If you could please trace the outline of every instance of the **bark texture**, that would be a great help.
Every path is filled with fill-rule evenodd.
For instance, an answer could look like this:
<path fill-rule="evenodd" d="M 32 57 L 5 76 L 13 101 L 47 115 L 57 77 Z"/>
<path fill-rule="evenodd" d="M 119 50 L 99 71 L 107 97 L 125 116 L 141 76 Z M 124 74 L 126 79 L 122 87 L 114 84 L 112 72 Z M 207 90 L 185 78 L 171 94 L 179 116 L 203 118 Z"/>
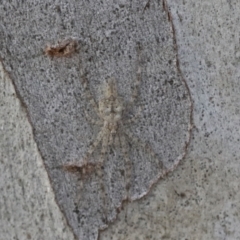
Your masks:
<path fill-rule="evenodd" d="M 129 127 L 143 142 L 149 142 L 168 168 L 176 165 L 185 152 L 184 148 L 187 144 L 190 124 L 191 104 L 187 89 L 188 85 L 194 102 L 193 115 L 194 130 L 187 157 L 173 173 L 162 181 L 142 200 L 125 206 L 117 222 L 99 235 L 104 239 L 177 239 L 181 238 L 200 239 L 238 239 L 240 235 L 238 231 L 239 220 L 235 217 L 239 209 L 239 150 L 239 65 L 239 22 L 238 13 L 240 5 L 236 2 L 216 1 L 196 3 L 191 1 L 150 1 L 144 11 L 145 3 L 108 2 L 108 4 L 83 2 L 56 3 L 29 2 L 25 4 L 4 2 L 0 11 L 4 17 L 0 30 L 1 56 L 5 68 L 10 74 L 11 80 L 5 70 L 1 70 L 1 156 L 1 193 L 0 224 L 2 231 L 1 239 L 74 239 L 73 234 L 57 206 L 58 203 L 72 228 L 75 235 L 81 239 L 97 239 L 98 229 L 106 227 L 106 222 L 102 221 L 102 205 L 100 197 L 96 195 L 99 200 L 91 200 L 95 192 L 93 185 L 98 179 L 85 181 L 83 189 L 77 189 L 79 181 L 76 177 L 60 171 L 57 167 L 73 160 L 81 159 L 88 148 L 88 142 L 81 140 L 97 135 L 99 128 L 91 128 L 84 115 L 84 109 L 90 108 L 84 97 L 80 73 L 82 68 L 87 74 L 91 90 L 97 102 L 101 97 L 101 92 L 97 90 L 102 86 L 106 78 L 114 76 L 117 80 L 120 92 L 127 103 L 130 99 L 132 86 L 138 69 L 137 62 L 136 43 L 141 42 L 143 51 L 140 63 L 143 70 L 139 104 L 145 106 L 142 117 L 136 125 Z M 137 199 L 144 195 L 160 173 L 154 170 L 154 164 L 144 165 L 148 155 L 135 147 L 130 155 L 131 159 L 136 159 L 132 178 L 131 199 Z M 42 53 L 47 43 L 52 43 L 69 37 L 75 38 L 80 49 L 68 58 L 49 59 Z M 124 180 L 117 174 L 108 178 L 117 179 L 113 188 L 119 188 L 116 196 L 107 180 L 104 180 L 110 200 L 108 217 L 111 222 L 116 216 L 114 209 L 120 205 L 124 196 Z M 48 171 L 54 170 L 50 179 L 55 192 L 56 202 L 40 156 L 36 146 L 36 141 Z M 105 171 L 116 166 L 118 171 L 124 169 L 124 164 L 117 165 L 117 154 L 112 151 L 109 156 L 116 157 L 116 163 L 106 164 Z M 85 193 L 85 202 L 77 208 L 74 202 L 79 191 Z M 84 225 L 77 217 L 87 216 Z M 178 66 L 184 75 L 179 75 Z M 87 210 L 88 206 L 94 206 L 92 210 Z M 18 98 L 26 105 L 21 106 Z M 108 19 L 114 19 L 110 25 Z M 32 126 L 28 124 L 28 115 Z M 96 152 L 92 161 L 98 156 Z M 142 167 L 147 175 L 141 172 Z M 95 218 L 96 222 L 89 222 Z"/>

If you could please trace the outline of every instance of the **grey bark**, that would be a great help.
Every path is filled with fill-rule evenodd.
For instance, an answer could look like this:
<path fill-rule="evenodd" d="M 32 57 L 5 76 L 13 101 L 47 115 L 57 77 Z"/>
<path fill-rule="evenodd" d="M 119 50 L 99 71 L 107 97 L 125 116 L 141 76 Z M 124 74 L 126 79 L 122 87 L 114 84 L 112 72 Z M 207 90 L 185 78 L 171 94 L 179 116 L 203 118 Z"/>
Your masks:
<path fill-rule="evenodd" d="M 238 239 L 240 235 L 236 226 L 240 223 L 236 214 L 239 210 L 239 185 L 237 181 L 239 173 L 239 153 L 238 148 L 239 142 L 239 99 L 238 70 L 239 59 L 238 52 L 239 44 L 238 40 L 239 25 L 238 14 L 239 4 L 232 2 L 218 1 L 195 3 L 188 1 L 169 1 L 170 13 L 176 35 L 180 67 L 190 89 L 194 104 L 194 129 L 190 147 L 187 157 L 173 173 L 162 181 L 142 200 L 127 206 L 120 216 L 119 220 L 106 231 L 100 234 L 103 239 L 133 239 L 137 237 L 141 239 L 180 239 L 184 238 L 197 239 Z M 3 196 L 1 206 L 1 226 L 3 239 L 70 239 L 74 237 L 56 205 L 48 179 L 31 132 L 31 128 L 27 120 L 26 114 L 15 95 L 11 80 L 4 74 L 1 81 L 1 99 L 3 99 L 1 106 L 1 115 L 3 136 L 1 140 L 1 175 L 2 181 L 1 192 Z M 103 71 L 99 64 L 95 73 L 103 78 L 109 74 L 109 70 Z M 12 73 L 21 74 L 21 66 L 12 65 Z M 21 52 L 26 60 L 30 52 Z M 5 34 L 2 42 L 9 43 Z M 58 75 L 60 82 L 67 78 Z M 56 73 L 51 75 L 51 79 L 57 79 Z M 7 61 L 3 59 L 4 65 L 7 69 Z M 25 50 L 27 45 L 19 47 Z M 156 15 L 161 13 L 156 12 L 152 16 Z M 150 1 L 150 5 L 156 2 Z M 30 60 L 34 62 L 31 55 Z M 16 58 L 21 57 L 16 54 Z"/>

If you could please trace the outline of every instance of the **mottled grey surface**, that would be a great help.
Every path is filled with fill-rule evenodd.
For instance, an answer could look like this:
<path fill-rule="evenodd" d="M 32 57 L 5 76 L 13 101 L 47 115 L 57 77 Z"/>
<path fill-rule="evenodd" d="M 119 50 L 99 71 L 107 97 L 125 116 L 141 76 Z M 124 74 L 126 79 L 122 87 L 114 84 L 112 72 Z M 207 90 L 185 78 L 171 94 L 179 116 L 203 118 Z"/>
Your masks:
<path fill-rule="evenodd" d="M 174 172 L 162 181 L 143 199 L 127 205 L 118 217 L 117 221 L 100 234 L 100 239 L 109 240 L 158 239 L 180 240 L 184 239 L 203 240 L 209 239 L 220 240 L 240 240 L 240 220 L 239 216 L 240 208 L 240 187 L 239 183 L 240 163 L 239 141 L 240 97 L 239 73 L 240 53 L 239 37 L 240 29 L 240 2 L 236 0 L 204 0 L 200 1 L 184 0 L 172 0 L 167 2 L 169 6 L 175 28 L 181 70 L 190 88 L 194 103 L 194 122 L 195 126 L 188 155 Z M 39 156 L 37 160 L 33 159 L 38 152 L 26 117 L 15 96 L 13 87 L 9 79 L 0 86 L 1 109 L 0 114 L 1 163 L 0 172 L 1 194 L 8 205 L 0 203 L 0 218 L 1 240 L 24 239 L 74 239 L 69 230 L 62 234 L 67 228 L 59 210 L 53 200 L 53 195 L 49 187 L 49 182 Z M 23 138 L 28 139 L 27 148 L 29 153 L 21 151 Z M 22 179 L 25 187 L 25 195 L 15 189 L 21 189 L 18 179 Z M 35 186 L 34 182 L 36 178 L 41 180 L 44 184 Z M 11 172 L 7 169 L 12 162 Z M 31 238 L 25 233 L 31 233 Z"/>
<path fill-rule="evenodd" d="M 107 78 L 112 77 L 116 79 L 119 91 L 127 107 L 131 94 L 131 87 L 134 83 L 139 65 L 142 69 L 142 74 L 138 101 L 125 112 L 124 119 L 133 116 L 141 105 L 142 111 L 137 122 L 126 127 L 144 143 L 149 143 L 168 170 L 173 169 L 185 154 L 189 138 L 191 106 L 190 97 L 186 85 L 177 69 L 176 62 L 177 58 L 171 24 L 161 2 L 152 1 L 149 7 L 144 10 L 145 3 L 133 2 L 129 3 L 124 1 L 103 3 L 94 1 L 72 1 L 68 3 L 64 1 L 46 2 L 29 1 L 23 4 L 14 1 L 3 5 L 1 11 L 2 24 L 0 28 L 1 57 L 6 70 L 9 72 L 18 93 L 25 105 L 34 131 L 34 137 L 45 163 L 56 197 L 57 202 L 66 216 L 76 235 L 81 239 L 97 239 L 98 230 L 107 227 L 105 216 L 110 222 L 116 218 L 116 208 L 120 207 L 125 195 L 125 188 L 126 180 L 124 180 L 125 163 L 122 148 L 115 146 L 111 147 L 104 164 L 104 183 L 107 195 L 104 204 L 99 193 L 101 189 L 99 177 L 93 174 L 83 182 L 83 188 L 78 176 L 61 170 L 62 165 L 70 162 L 82 160 L 92 139 L 92 142 L 101 128 L 91 126 L 83 111 L 88 110 L 92 117 L 97 118 L 84 95 L 80 74 L 80 68 L 85 72 L 89 81 L 90 88 L 96 100 L 100 99 L 102 94 L 100 90 Z M 132 168 L 130 194 L 132 200 L 139 199 L 147 193 L 152 185 L 162 175 L 162 170 L 144 147 L 129 140 L 129 157 L 132 162 Z M 72 36 L 78 43 L 78 52 L 69 58 L 59 58 L 51 59 L 43 55 L 43 50 L 49 41 L 54 43 Z M 95 152 L 90 161 L 96 163 L 98 160 L 101 146 Z M 142 48 L 140 64 L 137 60 L 137 47 L 139 42 Z"/>
<path fill-rule="evenodd" d="M 0 180 L 0 240 L 20 240 L 31 239 L 38 240 L 49 239 L 53 240 L 66 239 L 74 239 L 71 231 L 68 226 L 64 217 L 56 204 L 50 183 L 40 155 L 33 137 L 32 128 L 27 119 L 27 115 L 16 95 L 12 82 L 8 75 L 3 71 L 2 64 L 0 64 Z"/>
<path fill-rule="evenodd" d="M 240 40 L 240 1 L 205 0 L 201 1 L 183 0 L 169 0 L 168 4 L 175 28 L 181 70 L 188 83 L 194 103 L 194 128 L 190 146 L 187 156 L 173 173 L 163 181 L 145 198 L 139 202 L 134 203 L 127 208 L 127 222 L 126 213 L 122 212 L 118 222 L 112 225 L 110 229 L 102 234 L 100 239 L 107 239 L 130 240 L 134 239 L 143 240 L 147 239 L 156 240 L 161 239 L 178 240 L 187 239 L 191 240 L 195 239 L 202 240 L 210 239 L 219 240 L 240 240 L 240 219 L 239 215 L 240 209 L 240 152 L 239 148 L 240 142 Z"/>

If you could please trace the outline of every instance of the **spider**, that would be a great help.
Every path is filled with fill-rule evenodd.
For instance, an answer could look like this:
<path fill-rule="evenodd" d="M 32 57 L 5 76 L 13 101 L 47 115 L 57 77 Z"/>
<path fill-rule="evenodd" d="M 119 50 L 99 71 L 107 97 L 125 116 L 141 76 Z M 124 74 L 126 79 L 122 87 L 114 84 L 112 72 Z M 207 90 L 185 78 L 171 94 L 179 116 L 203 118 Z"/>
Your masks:
<path fill-rule="evenodd" d="M 105 191 L 104 185 L 102 181 L 103 177 L 103 165 L 108 148 L 118 142 L 121 148 L 125 163 L 125 171 L 124 171 L 126 194 L 126 200 L 130 200 L 129 194 L 131 174 L 132 172 L 132 164 L 128 155 L 128 141 L 135 143 L 148 151 L 161 167 L 164 168 L 162 162 L 158 159 L 156 154 L 148 144 L 143 142 L 123 126 L 130 123 L 135 122 L 140 112 L 141 108 L 139 110 L 137 114 L 131 118 L 125 119 L 124 115 L 126 108 L 126 104 L 123 99 L 118 93 L 117 88 L 116 80 L 113 78 L 108 79 L 105 84 L 103 97 L 102 97 L 97 104 L 89 89 L 87 80 L 84 74 L 82 73 L 84 91 L 87 99 L 90 103 L 99 119 L 95 120 L 90 117 L 86 111 L 85 113 L 87 118 L 92 124 L 100 126 L 100 130 L 92 144 L 87 151 L 83 160 L 79 163 L 70 163 L 63 166 L 65 170 L 75 173 L 80 172 L 83 177 L 95 171 L 99 177 L 103 196 Z M 133 105 L 136 101 L 138 96 L 138 89 L 141 77 L 141 68 L 139 67 L 137 72 L 137 76 L 134 88 L 133 87 L 132 96 L 129 105 Z M 100 158 L 97 164 L 87 162 L 89 158 L 101 143 L 101 149 Z"/>

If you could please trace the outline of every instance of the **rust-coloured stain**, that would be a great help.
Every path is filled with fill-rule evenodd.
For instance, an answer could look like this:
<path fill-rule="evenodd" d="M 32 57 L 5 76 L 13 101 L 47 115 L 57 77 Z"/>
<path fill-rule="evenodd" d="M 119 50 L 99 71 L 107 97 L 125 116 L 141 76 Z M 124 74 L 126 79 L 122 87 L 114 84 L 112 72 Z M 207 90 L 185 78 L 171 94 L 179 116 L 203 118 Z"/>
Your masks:
<path fill-rule="evenodd" d="M 53 45 L 47 45 L 44 51 L 46 55 L 50 56 L 51 57 L 68 57 L 74 53 L 76 52 L 77 48 L 77 41 L 71 38 L 61 41 L 60 40 L 57 44 Z"/>

